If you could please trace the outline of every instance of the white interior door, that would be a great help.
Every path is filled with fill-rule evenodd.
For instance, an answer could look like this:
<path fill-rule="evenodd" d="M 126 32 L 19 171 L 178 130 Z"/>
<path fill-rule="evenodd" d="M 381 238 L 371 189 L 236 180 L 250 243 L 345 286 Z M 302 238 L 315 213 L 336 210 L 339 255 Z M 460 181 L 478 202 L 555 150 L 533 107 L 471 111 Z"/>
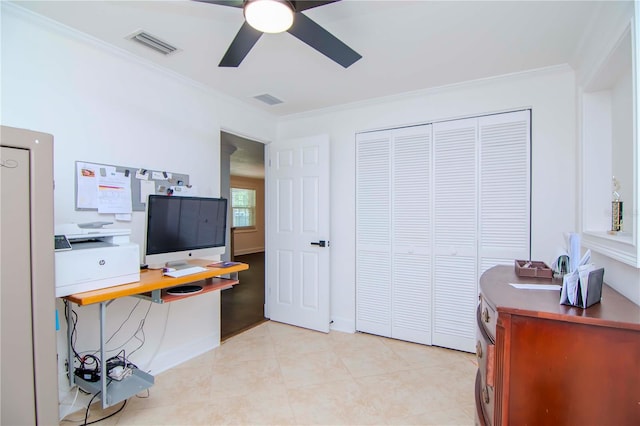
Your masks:
<path fill-rule="evenodd" d="M 267 174 L 267 233 L 266 250 L 267 272 L 267 315 L 272 320 L 328 333 L 330 322 L 330 251 L 329 146 L 329 139 L 327 135 L 272 142 L 268 147 L 269 160 Z"/>

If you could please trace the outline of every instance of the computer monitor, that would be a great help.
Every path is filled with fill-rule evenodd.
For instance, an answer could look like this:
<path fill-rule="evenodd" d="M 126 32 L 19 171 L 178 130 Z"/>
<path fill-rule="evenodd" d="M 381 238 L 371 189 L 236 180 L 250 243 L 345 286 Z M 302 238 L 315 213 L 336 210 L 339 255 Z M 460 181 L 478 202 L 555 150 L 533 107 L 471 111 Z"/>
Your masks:
<path fill-rule="evenodd" d="M 191 197 L 156 195 L 149 195 L 146 212 L 145 261 L 151 268 L 160 268 L 166 266 L 179 266 L 191 258 L 207 258 L 225 253 L 226 246 L 227 199 L 221 198 Z"/>

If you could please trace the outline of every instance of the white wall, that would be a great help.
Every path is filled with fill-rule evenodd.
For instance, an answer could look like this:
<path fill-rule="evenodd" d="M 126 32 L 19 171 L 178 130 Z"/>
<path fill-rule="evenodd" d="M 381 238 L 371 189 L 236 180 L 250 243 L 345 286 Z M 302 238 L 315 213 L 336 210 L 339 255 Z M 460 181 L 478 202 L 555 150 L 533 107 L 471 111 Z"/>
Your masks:
<path fill-rule="evenodd" d="M 274 118 L 212 92 L 192 82 L 150 65 L 125 52 L 117 50 L 2 1 L 2 124 L 54 134 L 55 223 L 86 222 L 97 220 L 113 221 L 113 215 L 100 215 L 95 212 L 79 212 L 74 209 L 74 165 L 77 160 L 185 173 L 203 196 L 219 195 L 220 131 L 222 127 L 263 140 L 273 140 L 276 130 Z M 157 373 L 218 345 L 220 340 L 219 293 L 215 292 L 166 305 L 151 304 L 146 301 L 140 302 L 132 316 L 109 346 L 114 349 L 131 337 L 148 310 L 148 316 L 144 324 L 144 346 L 132 356 L 132 361 L 145 370 Z M 77 350 L 97 349 L 98 306 L 76 308 L 80 318 Z M 107 310 L 107 337 L 118 328 L 139 300 L 132 298 L 117 299 Z M 132 241 L 143 247 L 144 212 L 134 212 L 132 222 L 116 223 L 114 227 L 132 228 Z M 66 331 L 63 324 L 58 340 L 61 374 L 66 357 Z M 61 399 L 67 398 L 67 381 L 60 378 Z M 62 324 L 65 309 L 59 299 L 57 306 Z M 139 345 L 134 338 L 126 347 L 129 353 Z M 61 413 L 70 408 L 62 406 Z"/>
<path fill-rule="evenodd" d="M 576 113 L 574 72 L 566 66 L 547 70 L 475 82 L 357 105 L 307 115 L 291 116 L 279 122 L 278 137 L 286 139 L 329 132 L 331 141 L 331 261 L 331 299 L 333 328 L 348 331 L 355 330 L 355 134 L 361 131 L 394 127 L 523 108 L 532 108 L 532 258 L 549 263 L 564 244 L 563 232 L 576 231 Z"/>

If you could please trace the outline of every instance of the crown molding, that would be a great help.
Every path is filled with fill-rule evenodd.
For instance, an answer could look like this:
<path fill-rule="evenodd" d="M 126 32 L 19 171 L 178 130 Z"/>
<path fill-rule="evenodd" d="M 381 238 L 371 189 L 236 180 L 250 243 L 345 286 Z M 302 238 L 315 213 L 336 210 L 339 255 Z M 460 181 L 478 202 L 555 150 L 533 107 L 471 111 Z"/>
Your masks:
<path fill-rule="evenodd" d="M 571 72 L 575 70 L 567 63 L 557 65 L 498 75 L 439 86 L 421 89 L 380 97 L 324 108 L 279 117 L 279 122 L 294 120 L 349 110 L 357 108 L 361 108 L 406 100 L 411 100 L 416 98 L 435 94 L 480 87 L 486 85 L 504 82 L 528 79 L 533 77 Z"/>

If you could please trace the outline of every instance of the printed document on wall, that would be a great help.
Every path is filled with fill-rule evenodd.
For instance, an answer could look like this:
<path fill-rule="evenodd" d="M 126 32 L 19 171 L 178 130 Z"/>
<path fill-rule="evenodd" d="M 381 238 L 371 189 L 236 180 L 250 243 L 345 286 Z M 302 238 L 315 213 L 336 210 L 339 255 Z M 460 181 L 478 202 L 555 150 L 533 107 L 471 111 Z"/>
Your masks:
<path fill-rule="evenodd" d="M 131 183 L 131 179 L 123 173 L 117 172 L 113 169 L 109 168 L 106 172 L 98 174 L 98 213 L 132 213 Z"/>
<path fill-rule="evenodd" d="M 77 162 L 76 167 L 77 185 L 76 204 L 77 208 L 98 209 L 98 181 L 99 165 L 95 164 Z"/>

